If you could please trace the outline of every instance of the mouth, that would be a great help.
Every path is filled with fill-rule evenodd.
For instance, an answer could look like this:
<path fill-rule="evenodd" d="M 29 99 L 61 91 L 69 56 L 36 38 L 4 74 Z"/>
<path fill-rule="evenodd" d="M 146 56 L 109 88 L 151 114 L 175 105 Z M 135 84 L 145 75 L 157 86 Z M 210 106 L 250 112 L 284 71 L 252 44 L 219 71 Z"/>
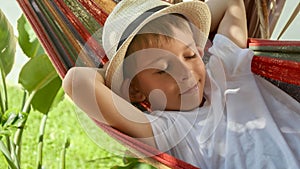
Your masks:
<path fill-rule="evenodd" d="M 199 82 L 197 82 L 197 83 L 190 88 L 189 88 L 180 94 L 182 95 L 194 93 L 198 91 L 199 91 Z"/>

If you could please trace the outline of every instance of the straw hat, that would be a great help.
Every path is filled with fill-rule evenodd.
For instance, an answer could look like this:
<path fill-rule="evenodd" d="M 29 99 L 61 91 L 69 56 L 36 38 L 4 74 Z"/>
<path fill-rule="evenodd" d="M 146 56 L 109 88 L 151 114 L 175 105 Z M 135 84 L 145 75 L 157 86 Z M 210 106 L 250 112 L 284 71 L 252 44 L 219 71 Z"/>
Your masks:
<path fill-rule="evenodd" d="M 133 38 L 144 25 L 150 21 L 163 15 L 174 13 L 183 15 L 203 33 L 207 39 L 210 30 L 211 18 L 209 8 L 205 3 L 198 0 L 194 1 L 183 2 L 175 4 L 171 4 L 160 0 L 122 0 L 114 9 L 107 19 L 104 25 L 102 38 L 103 46 L 107 56 L 110 61 L 108 65 L 106 73 L 105 72 L 106 85 L 112 89 L 115 93 L 120 94 L 120 90 L 123 80 L 123 67 L 122 65 L 127 49 Z"/>

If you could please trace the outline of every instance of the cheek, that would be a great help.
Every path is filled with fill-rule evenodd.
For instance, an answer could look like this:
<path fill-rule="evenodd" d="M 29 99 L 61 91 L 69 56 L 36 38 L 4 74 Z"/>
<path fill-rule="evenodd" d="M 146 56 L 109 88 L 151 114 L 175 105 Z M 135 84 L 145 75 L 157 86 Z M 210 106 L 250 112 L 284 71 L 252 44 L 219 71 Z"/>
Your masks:
<path fill-rule="evenodd" d="M 152 91 L 157 89 L 162 91 L 166 94 L 164 95 L 174 94 L 178 88 L 178 87 L 175 80 L 172 77 L 168 76 L 158 76 L 155 78 L 146 78 L 146 76 L 139 78 L 140 83 L 140 89 L 145 95 L 149 96 L 149 95 Z"/>
<path fill-rule="evenodd" d="M 198 74 L 200 74 L 202 80 L 205 80 L 206 74 L 206 70 L 204 65 L 203 65 L 199 68 L 198 69 Z"/>
<path fill-rule="evenodd" d="M 147 80 L 140 79 L 139 88 L 140 91 L 144 94 L 148 96 L 151 91 L 152 89 L 153 91 L 153 86 L 151 82 L 152 81 L 147 79 Z"/>
<path fill-rule="evenodd" d="M 156 79 L 150 76 L 148 76 L 144 74 L 142 75 L 138 75 L 137 78 L 139 86 L 139 90 L 148 97 L 151 91 L 155 89 L 157 89 L 157 87 L 158 85 L 154 82 L 157 81 Z"/>
<path fill-rule="evenodd" d="M 194 72 L 202 79 L 205 74 L 206 74 L 205 71 L 206 71 L 205 69 L 205 65 L 203 61 L 202 61 L 200 57 L 199 60 L 195 60 L 192 64 L 191 69 L 193 69 L 193 73 Z"/>

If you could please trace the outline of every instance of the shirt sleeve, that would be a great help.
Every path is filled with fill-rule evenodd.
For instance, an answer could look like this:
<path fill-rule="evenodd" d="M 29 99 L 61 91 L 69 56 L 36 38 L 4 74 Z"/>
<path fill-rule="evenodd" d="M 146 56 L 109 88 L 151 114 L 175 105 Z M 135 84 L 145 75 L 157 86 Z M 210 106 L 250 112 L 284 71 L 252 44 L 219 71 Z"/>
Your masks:
<path fill-rule="evenodd" d="M 251 63 L 253 55 L 253 51 L 247 48 L 243 49 L 239 47 L 233 42 L 225 36 L 220 34 L 216 34 L 215 38 L 214 38 L 212 47 L 208 50 L 212 55 L 212 57 L 217 57 L 214 59 L 210 58 L 209 64 L 210 67 L 219 67 L 219 65 L 217 66 L 218 62 L 222 62 L 221 63 L 224 68 L 225 73 L 227 77 L 233 77 L 251 73 Z"/>

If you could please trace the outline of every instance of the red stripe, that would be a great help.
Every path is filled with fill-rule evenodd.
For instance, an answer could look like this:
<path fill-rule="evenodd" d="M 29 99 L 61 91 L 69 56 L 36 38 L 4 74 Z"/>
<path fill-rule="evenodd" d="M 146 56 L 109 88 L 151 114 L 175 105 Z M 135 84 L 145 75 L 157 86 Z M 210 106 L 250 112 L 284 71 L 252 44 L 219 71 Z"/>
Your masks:
<path fill-rule="evenodd" d="M 105 21 L 108 16 L 108 15 L 102 8 L 98 6 L 99 5 L 92 0 L 78 0 L 89 12 L 98 23 L 102 26 L 104 25 Z"/>
<path fill-rule="evenodd" d="M 291 61 L 287 60 L 282 60 L 274 58 L 259 56 L 254 56 L 251 67 L 253 73 L 266 77 L 284 82 L 290 83 L 291 84 L 300 85 L 300 62 Z"/>
<path fill-rule="evenodd" d="M 39 21 L 37 15 L 36 17 L 35 11 L 32 10 L 31 4 L 29 4 L 29 1 L 23 0 L 17 0 L 19 5 L 24 13 L 26 17 L 30 23 L 33 29 L 36 33 L 41 43 L 48 54 L 52 63 L 53 63 L 57 71 L 62 78 L 64 77 L 67 71 L 63 64 L 62 64 L 61 60 L 57 59 L 59 58 L 57 53 L 52 44 L 49 40 L 45 31 L 41 25 Z"/>

